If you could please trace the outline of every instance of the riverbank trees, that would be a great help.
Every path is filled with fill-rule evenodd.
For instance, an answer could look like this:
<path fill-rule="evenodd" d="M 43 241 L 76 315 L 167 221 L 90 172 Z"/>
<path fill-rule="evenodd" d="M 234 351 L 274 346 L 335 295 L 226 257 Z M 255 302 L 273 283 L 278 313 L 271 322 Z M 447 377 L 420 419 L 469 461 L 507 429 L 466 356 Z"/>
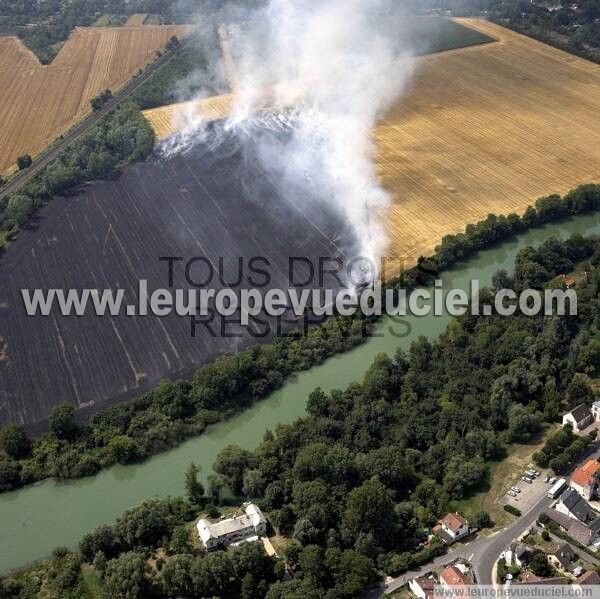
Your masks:
<path fill-rule="evenodd" d="M 338 317 L 310 330 L 307 334 L 297 332 L 277 339 L 274 343 L 258 346 L 237 354 L 224 356 L 198 370 L 191 381 L 163 381 L 152 391 L 136 399 L 102 409 L 68 438 L 54 431 L 33 440 L 31 452 L 16 457 L 0 450 L 0 492 L 52 476 L 63 479 L 89 476 L 110 465 L 141 460 L 172 447 L 191 436 L 201 434 L 206 427 L 228 417 L 281 386 L 291 373 L 307 369 L 335 354 L 347 351 L 365 341 L 373 326 L 373 320 L 356 316 L 352 318 Z M 434 257 L 401 275 L 391 286 L 408 288 L 431 282 L 433 272 L 500 240 L 517 230 L 574 214 L 600 209 L 600 185 L 586 185 L 569 192 L 562 201 L 555 196 L 542 199 L 521 218 L 489 216 L 483 221 L 467 228 L 465 233 L 452 240 L 445 238 Z M 516 283 L 521 285 L 542 286 L 553 272 L 568 272 L 591 251 L 590 241 L 575 235 L 569 242 L 550 241 L 537 251 L 522 252 L 519 256 Z M 582 330 L 572 347 L 577 369 L 592 376 L 599 371 L 600 339 L 589 331 Z M 534 433 L 540 418 L 515 406 L 510 417 L 513 433 L 518 436 L 525 432 Z M 513 377 L 526 377 L 516 367 L 514 372 L 495 381 L 495 398 L 511 392 Z M 378 381 L 386 377 L 387 365 L 384 360 L 370 373 L 369 392 L 376 397 L 379 392 Z M 514 355 L 527 335 L 527 330 L 513 334 L 503 347 L 507 357 Z M 245 481 L 238 476 L 234 486 L 238 493 L 247 481 L 247 489 L 258 488 L 265 483 L 256 471 Z M 317 416 L 328 402 L 323 393 L 313 393 L 309 399 L 308 410 Z M 513 279 L 503 271 L 494 276 L 494 287 L 499 288 L 513 284 Z M 546 401 L 544 417 L 557 414 L 556 399 Z M 446 482 L 448 490 L 459 485 L 449 476 Z M 502 222 L 521 223 L 513 229 L 505 227 Z M 476 462 L 468 465 L 475 473 L 480 470 Z"/>
<path fill-rule="evenodd" d="M 63 553 L 1 581 L 6 597 L 34 597 L 42 587 L 53 596 L 77 596 L 91 568 L 98 576 L 98 584 L 114 596 L 145 597 L 203 597 L 269 599 L 294 599 L 301 596 L 316 599 L 354 599 L 378 582 L 382 572 L 394 576 L 445 551 L 439 539 L 423 547 L 424 531 L 454 506 L 453 502 L 486 487 L 487 461 L 500 456 L 515 434 L 514 408 L 552 423 L 562 408 L 569 405 L 572 382 L 577 377 L 572 347 L 600 336 L 600 316 L 597 300 L 600 289 L 600 237 L 559 242 L 553 238 L 536 249 L 526 248 L 519 253 L 511 280 L 516 292 L 523 290 L 524 272 L 533 264 L 545 268 L 547 285 L 560 271 L 552 268 L 551 252 L 558 257 L 557 264 L 577 254 L 588 275 L 577 284 L 579 313 L 569 316 L 526 316 L 519 310 L 511 317 L 467 314 L 453 320 L 439 340 L 420 339 L 393 357 L 378 355 L 361 382 L 327 394 L 317 389 L 310 395 L 307 415 L 270 433 L 254 451 L 229 446 L 217 457 L 215 468 L 222 483 L 263 492 L 259 502 L 278 531 L 290 537 L 279 560 L 267 557 L 259 543 L 204 555 L 197 542 L 187 543 L 185 529 L 193 536 L 194 505 L 181 498 L 148 501 L 127 512 L 112 525 L 100 527 L 83 538 L 77 551 Z M 571 445 L 572 435 L 561 433 L 551 438 L 543 451 L 554 456 Z"/>

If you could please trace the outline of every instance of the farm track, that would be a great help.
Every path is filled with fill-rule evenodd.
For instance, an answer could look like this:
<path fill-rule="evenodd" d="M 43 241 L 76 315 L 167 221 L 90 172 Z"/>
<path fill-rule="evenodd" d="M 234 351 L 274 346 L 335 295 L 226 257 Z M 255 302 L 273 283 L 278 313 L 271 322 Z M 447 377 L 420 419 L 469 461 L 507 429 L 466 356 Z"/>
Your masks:
<path fill-rule="evenodd" d="M 15 37 L 0 37 L 0 155 L 0 175 L 13 171 L 18 156 L 25 154 L 36 155 L 90 111 L 90 100 L 105 89 L 117 90 L 140 70 L 153 61 L 158 50 L 163 50 L 171 35 L 183 36 L 190 30 L 188 26 L 159 26 L 153 27 L 130 26 L 110 28 L 76 28 L 52 63 L 45 66 Z"/>
<path fill-rule="evenodd" d="M 375 162 L 380 179 L 393 198 L 392 204 L 375 216 L 382 220 L 389 239 L 387 270 L 390 275 L 414 263 L 419 256 L 431 254 L 444 235 L 461 232 L 467 223 L 476 222 L 490 213 L 520 212 L 542 195 L 564 192 L 579 184 L 600 180 L 600 66 L 576 57 L 491 23 L 472 19 L 457 19 L 458 23 L 475 29 L 497 40 L 491 43 L 451 50 L 416 58 L 416 73 L 408 91 L 380 121 L 372 133 L 376 149 Z M 208 120 L 225 117 L 231 105 L 231 96 L 205 99 L 197 104 L 187 103 L 150 110 L 145 113 L 160 139 L 179 129 L 186 112 L 201 111 Z"/>

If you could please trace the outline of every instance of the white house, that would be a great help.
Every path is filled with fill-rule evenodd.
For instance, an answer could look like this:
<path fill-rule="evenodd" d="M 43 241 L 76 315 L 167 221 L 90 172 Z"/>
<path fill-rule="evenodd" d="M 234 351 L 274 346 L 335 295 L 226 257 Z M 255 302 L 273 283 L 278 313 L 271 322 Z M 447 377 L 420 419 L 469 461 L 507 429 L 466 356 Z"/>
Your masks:
<path fill-rule="evenodd" d="M 469 522 L 458 513 L 447 513 L 438 523 L 433 529 L 433 533 L 440 537 L 446 544 L 451 544 L 469 535 L 470 531 Z"/>
<path fill-rule="evenodd" d="M 594 401 L 592 405 L 591 410 L 593 417 L 595 421 L 600 421 L 600 401 Z"/>
<path fill-rule="evenodd" d="M 585 404 L 581 404 L 569 412 L 563 415 L 562 420 L 562 425 L 571 424 L 574 432 L 580 432 L 593 422 L 593 418 L 592 413 L 589 407 Z"/>
<path fill-rule="evenodd" d="M 200 519 L 197 524 L 197 530 L 200 538 L 205 547 L 209 550 L 230 545 L 260 537 L 266 535 L 267 529 L 267 521 L 258 507 L 251 503 L 245 504 L 245 514 L 234 518 L 225 519 L 215 523 L 212 523 L 204 519 Z"/>
<path fill-rule="evenodd" d="M 522 567 L 527 560 L 528 553 L 528 549 L 526 545 L 517 541 L 513 541 L 504 551 L 504 556 L 505 560 L 508 565 L 514 565 L 518 567 Z"/>
<path fill-rule="evenodd" d="M 594 513 L 590 506 L 577 491 L 569 487 L 560 497 L 559 501 L 555 504 L 555 510 L 569 517 L 585 524 Z"/>
<path fill-rule="evenodd" d="M 431 599 L 434 594 L 434 586 L 438 584 L 435 573 L 431 572 L 430 573 L 414 578 L 408 582 L 409 587 L 413 594 L 420 599 Z"/>
<path fill-rule="evenodd" d="M 595 495 L 598 485 L 598 478 L 600 475 L 600 463 L 593 459 L 589 459 L 583 466 L 576 468 L 571 475 L 570 486 L 578 492 L 584 499 L 589 500 Z"/>

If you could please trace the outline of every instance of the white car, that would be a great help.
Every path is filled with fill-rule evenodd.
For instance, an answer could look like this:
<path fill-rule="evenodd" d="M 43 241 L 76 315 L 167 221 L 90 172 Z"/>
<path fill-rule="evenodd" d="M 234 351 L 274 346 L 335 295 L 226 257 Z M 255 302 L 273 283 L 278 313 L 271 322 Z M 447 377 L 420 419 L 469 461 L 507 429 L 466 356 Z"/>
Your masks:
<path fill-rule="evenodd" d="M 513 491 L 511 490 L 507 493 L 512 497 L 516 497 L 516 493 Z"/>
<path fill-rule="evenodd" d="M 549 480 L 550 485 L 551 484 L 554 484 L 556 482 L 556 478 L 555 477 L 551 477 Z"/>
<path fill-rule="evenodd" d="M 520 493 L 521 492 L 519 488 L 515 486 L 512 486 L 511 488 L 511 492 L 512 491 L 516 493 Z"/>
<path fill-rule="evenodd" d="M 544 483 L 548 483 L 550 479 L 549 478 L 548 476 L 545 476 L 543 480 Z"/>

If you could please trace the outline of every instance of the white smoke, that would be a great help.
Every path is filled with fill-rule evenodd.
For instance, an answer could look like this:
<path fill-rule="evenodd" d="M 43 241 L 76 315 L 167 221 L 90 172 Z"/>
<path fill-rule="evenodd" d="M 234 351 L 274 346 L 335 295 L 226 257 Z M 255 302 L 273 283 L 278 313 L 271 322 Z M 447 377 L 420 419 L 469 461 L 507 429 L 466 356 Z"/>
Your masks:
<path fill-rule="evenodd" d="M 237 25 L 224 25 L 234 66 L 225 64 L 225 70 L 234 81 L 232 108 L 227 124 L 230 129 L 249 130 L 262 118 L 258 111 L 266 105 L 277 108 L 290 119 L 280 115 L 294 130 L 287 143 L 261 147 L 261 165 L 267 172 L 272 164 L 277 164 L 278 178 L 283 164 L 285 183 L 295 188 L 310 185 L 323 191 L 323 200 L 343 212 L 360 242 L 359 252 L 375 262 L 386 252 L 387 240 L 384 231 L 372 213 L 390 202 L 389 194 L 381 187 L 374 164 L 374 145 L 370 134 L 377 121 L 403 92 L 412 73 L 413 64 L 398 18 L 392 22 L 387 0 L 269 0 L 265 7 L 236 17 Z M 181 113 L 188 126 L 182 137 L 170 143 L 170 151 L 180 149 L 198 134 L 198 117 Z"/>

